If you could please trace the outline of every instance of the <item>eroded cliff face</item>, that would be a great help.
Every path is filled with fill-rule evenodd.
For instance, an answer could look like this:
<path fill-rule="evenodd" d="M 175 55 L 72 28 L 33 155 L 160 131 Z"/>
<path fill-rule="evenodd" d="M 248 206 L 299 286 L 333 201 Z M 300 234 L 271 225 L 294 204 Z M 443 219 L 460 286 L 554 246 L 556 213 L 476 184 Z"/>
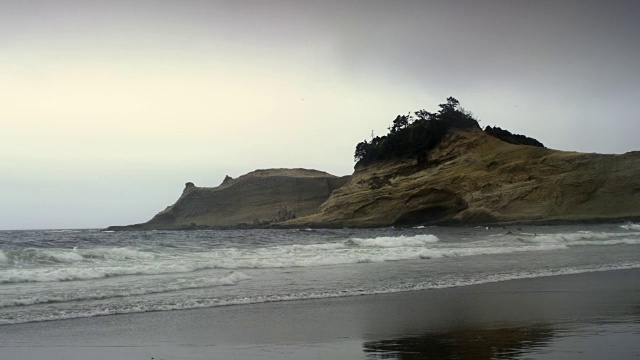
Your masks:
<path fill-rule="evenodd" d="M 442 223 L 461 224 L 512 222 L 599 221 L 640 217 L 640 151 L 618 155 L 607 155 L 559 151 L 533 146 L 510 144 L 488 135 L 479 129 L 456 129 L 449 132 L 441 143 L 429 153 L 428 160 L 419 166 L 412 160 L 380 162 L 357 168 L 346 184 L 334 192 L 320 208 L 318 213 L 284 222 L 286 226 L 349 227 L 399 226 Z"/>
<path fill-rule="evenodd" d="M 322 171 L 302 169 L 270 169 L 266 170 L 257 170 L 234 179 L 227 176 L 219 187 L 198 187 L 191 183 L 187 183 L 180 198 L 174 203 L 145 223 L 119 227 L 115 226 L 109 228 L 116 230 L 171 229 L 182 229 L 212 227 L 254 227 L 263 226 L 315 213 L 332 192 L 344 184 L 349 177 L 337 177 Z"/>

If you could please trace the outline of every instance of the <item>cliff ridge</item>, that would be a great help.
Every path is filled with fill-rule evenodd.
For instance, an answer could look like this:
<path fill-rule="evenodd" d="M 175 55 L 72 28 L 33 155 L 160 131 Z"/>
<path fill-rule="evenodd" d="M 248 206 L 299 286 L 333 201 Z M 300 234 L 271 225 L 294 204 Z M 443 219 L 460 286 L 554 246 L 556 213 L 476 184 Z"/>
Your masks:
<path fill-rule="evenodd" d="M 317 212 L 320 205 L 327 199 L 331 192 L 344 184 L 349 177 L 338 177 L 318 170 L 300 169 L 264 169 L 254 171 L 234 179 L 227 176 L 218 187 L 199 187 L 190 182 L 186 183 L 183 192 L 177 201 L 145 223 L 125 226 L 113 226 L 108 229 L 114 230 L 181 229 L 223 228 L 242 227 L 260 227 Z"/>
<path fill-rule="evenodd" d="M 435 224 L 480 224 L 518 222 L 541 222 L 609 221 L 640 218 L 640 152 L 632 152 L 620 155 L 609 155 L 560 151 L 537 146 L 511 144 L 477 128 L 450 130 L 438 145 L 430 151 L 426 160 L 420 165 L 416 159 L 395 159 L 357 165 L 354 173 L 344 186 L 334 192 L 320 208 L 319 213 L 285 222 L 290 227 L 352 227 L 401 226 Z"/>

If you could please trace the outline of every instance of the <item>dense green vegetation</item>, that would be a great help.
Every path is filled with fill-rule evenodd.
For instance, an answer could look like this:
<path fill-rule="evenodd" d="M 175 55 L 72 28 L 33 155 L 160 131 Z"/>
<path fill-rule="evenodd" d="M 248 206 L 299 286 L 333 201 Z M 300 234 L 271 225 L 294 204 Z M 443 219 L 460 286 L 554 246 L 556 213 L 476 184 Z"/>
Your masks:
<path fill-rule="evenodd" d="M 358 165 L 364 165 L 375 162 L 391 159 L 416 159 L 418 165 L 425 164 L 428 158 L 429 152 L 439 144 L 451 128 L 465 129 L 474 128 L 480 129 L 478 122 L 471 113 L 462 108 L 458 100 L 452 97 L 448 97 L 446 103 L 440 104 L 438 112 L 430 112 L 423 109 L 406 115 L 398 115 L 391 124 L 387 135 L 374 137 L 369 141 L 365 140 L 357 144 L 354 157 Z M 499 127 L 487 126 L 484 131 L 489 135 L 511 144 L 544 147 L 542 143 L 532 138 L 522 135 L 512 133 Z"/>
<path fill-rule="evenodd" d="M 488 126 L 485 128 L 485 132 L 490 135 L 502 140 L 506 142 L 518 145 L 527 145 L 541 147 L 545 147 L 542 143 L 537 140 L 523 135 L 517 134 L 513 134 L 510 132 L 499 127 L 494 127 Z"/>
<path fill-rule="evenodd" d="M 373 137 L 370 142 L 366 140 L 356 145 L 355 160 L 359 166 L 378 161 L 396 158 L 402 158 L 406 159 L 415 158 L 418 164 L 422 164 L 427 161 L 429 151 L 437 146 L 451 128 L 480 128 L 477 121 L 470 112 L 464 110 L 457 99 L 449 96 L 446 103 L 439 105 L 440 109 L 436 112 L 430 112 L 423 109 L 414 112 L 415 117 L 410 113 L 406 115 L 399 115 L 394 119 L 387 135 Z"/>

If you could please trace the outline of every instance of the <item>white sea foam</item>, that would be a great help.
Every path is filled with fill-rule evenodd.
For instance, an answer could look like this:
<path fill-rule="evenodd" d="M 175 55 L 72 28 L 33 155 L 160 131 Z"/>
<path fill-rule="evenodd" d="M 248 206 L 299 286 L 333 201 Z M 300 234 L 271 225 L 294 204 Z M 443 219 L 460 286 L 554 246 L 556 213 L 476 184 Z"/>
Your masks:
<path fill-rule="evenodd" d="M 0 265 L 8 263 L 8 259 L 7 257 L 1 249 L 0 251 Z"/>
<path fill-rule="evenodd" d="M 26 248 L 21 250 L 10 250 L 4 256 L 8 258 L 7 260 L 18 264 L 41 263 L 53 263 L 68 264 L 80 262 L 84 259 L 75 249 L 57 249 L 53 248 L 49 249 Z"/>
<path fill-rule="evenodd" d="M 438 242 L 439 238 L 433 235 L 428 234 L 424 235 L 418 235 L 410 237 L 406 236 L 392 237 L 381 237 L 366 239 L 354 238 L 349 241 L 352 243 L 364 247 L 379 247 L 384 248 L 407 247 L 419 247 Z"/>
<path fill-rule="evenodd" d="M 586 273 L 640 268 L 640 263 L 627 263 L 625 264 L 609 265 L 590 267 L 571 267 L 561 269 L 488 274 L 469 279 L 448 278 L 416 284 L 411 284 L 400 286 L 364 289 L 358 288 L 342 289 L 338 291 L 314 291 L 286 294 L 264 294 L 226 298 L 200 298 L 180 299 L 175 302 L 151 303 L 132 303 L 115 306 L 95 306 L 90 309 L 72 310 L 67 309 L 36 314 L 32 313 L 20 312 L 11 318 L 0 319 L 0 325 L 88 317 L 157 311 L 166 311 L 236 305 L 286 301 L 344 297 L 423 290 L 469 286 L 515 280 Z"/>
<path fill-rule="evenodd" d="M 132 260 L 153 259 L 155 254 L 140 251 L 133 249 L 121 247 L 116 248 L 96 248 L 92 249 L 80 250 L 79 251 L 84 257 L 91 258 L 96 258 L 108 260 Z"/>
<path fill-rule="evenodd" d="M 100 300 L 103 299 L 157 294 L 176 291 L 221 286 L 231 286 L 243 281 L 251 279 L 251 277 L 243 273 L 235 271 L 232 271 L 222 277 L 218 278 L 204 277 L 176 279 L 162 283 L 156 283 L 149 286 L 143 285 L 136 287 L 112 287 L 103 288 L 86 292 L 70 292 L 66 291 L 55 293 L 48 291 L 47 293 L 34 296 L 23 296 L 16 298 L 6 298 L 0 299 L 0 308 L 4 307 L 23 306 L 38 304 L 67 302 L 72 301 Z"/>
<path fill-rule="evenodd" d="M 640 224 L 630 223 L 629 224 L 625 224 L 620 226 L 622 228 L 627 230 L 631 230 L 640 231 Z"/>
<path fill-rule="evenodd" d="M 144 264 L 142 265 L 132 264 L 124 266 L 84 267 L 77 266 L 61 267 L 37 268 L 33 269 L 25 268 L 8 269 L 0 272 L 0 283 L 42 282 L 84 280 L 91 280 L 115 276 L 136 275 L 155 275 L 162 274 L 191 272 L 200 269 L 212 268 L 215 266 L 198 266 L 198 264 L 183 264 L 158 263 L 154 264 Z"/>
<path fill-rule="evenodd" d="M 258 247 L 227 247 L 187 252 L 163 249 L 157 252 L 141 251 L 133 248 L 53 249 L 27 249 L 0 257 L 0 263 L 20 262 L 30 264 L 35 260 L 38 266 L 18 266 L 0 269 L 0 283 L 43 282 L 90 280 L 117 276 L 185 273 L 207 269 L 257 269 L 330 266 L 350 264 L 487 255 L 493 255 L 526 252 L 564 250 L 574 246 L 640 245 L 640 232 L 603 233 L 585 232 L 528 236 L 511 235 L 495 237 L 491 236 L 474 242 L 442 242 L 438 237 L 428 234 L 412 236 L 357 238 L 324 243 L 279 245 Z"/>
<path fill-rule="evenodd" d="M 277 247 L 282 251 L 286 252 L 290 251 L 299 252 L 315 252 L 324 250 L 328 250 L 343 249 L 347 247 L 344 243 L 321 243 L 317 244 L 313 244 L 303 245 L 297 244 L 281 246 Z"/>
<path fill-rule="evenodd" d="M 623 233 L 600 232 L 581 231 L 574 233 L 565 233 L 542 235 L 538 235 L 520 240 L 524 240 L 537 243 L 546 243 L 574 245 L 605 245 L 628 244 L 640 244 L 640 233 L 636 232 L 632 233 L 622 232 Z"/>
<path fill-rule="evenodd" d="M 133 249 L 120 247 L 120 248 L 67 249 L 55 248 L 46 249 L 30 248 L 26 248 L 19 251 L 13 251 L 9 253 L 13 261 L 17 263 L 30 263 L 37 262 L 71 264 L 86 261 L 101 261 L 146 260 L 154 258 L 154 254 Z"/>
<path fill-rule="evenodd" d="M 43 251 L 38 251 L 37 256 L 35 256 L 39 258 L 61 263 L 74 263 L 82 261 L 84 257 L 74 250 L 67 251 L 65 250 L 41 250 Z"/>
<path fill-rule="evenodd" d="M 595 246 L 601 246 L 618 245 L 622 244 L 631 245 L 636 245 L 640 244 L 640 237 L 635 239 L 614 239 L 610 240 L 592 241 L 577 241 L 570 243 L 570 245 Z"/>
<path fill-rule="evenodd" d="M 542 251 L 561 250 L 567 249 L 567 245 L 555 244 L 541 244 L 543 245 L 520 246 L 481 247 L 471 247 L 451 248 L 432 250 L 423 250 L 420 257 L 427 259 L 445 257 L 461 257 L 483 255 L 487 255 L 506 254 L 520 252 Z"/>

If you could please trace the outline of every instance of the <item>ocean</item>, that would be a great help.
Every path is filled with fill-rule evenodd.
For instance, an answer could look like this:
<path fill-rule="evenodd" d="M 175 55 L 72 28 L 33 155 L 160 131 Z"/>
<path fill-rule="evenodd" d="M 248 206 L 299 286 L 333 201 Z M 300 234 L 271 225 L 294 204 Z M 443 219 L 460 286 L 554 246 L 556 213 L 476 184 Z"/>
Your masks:
<path fill-rule="evenodd" d="M 311 299 L 352 297 L 364 295 L 459 287 L 518 279 L 640 268 L 640 224 L 620 224 L 555 226 L 462 227 L 431 227 L 364 229 L 280 229 L 111 232 L 99 230 L 56 230 L 0 231 L 0 325 L 112 315 Z"/>

